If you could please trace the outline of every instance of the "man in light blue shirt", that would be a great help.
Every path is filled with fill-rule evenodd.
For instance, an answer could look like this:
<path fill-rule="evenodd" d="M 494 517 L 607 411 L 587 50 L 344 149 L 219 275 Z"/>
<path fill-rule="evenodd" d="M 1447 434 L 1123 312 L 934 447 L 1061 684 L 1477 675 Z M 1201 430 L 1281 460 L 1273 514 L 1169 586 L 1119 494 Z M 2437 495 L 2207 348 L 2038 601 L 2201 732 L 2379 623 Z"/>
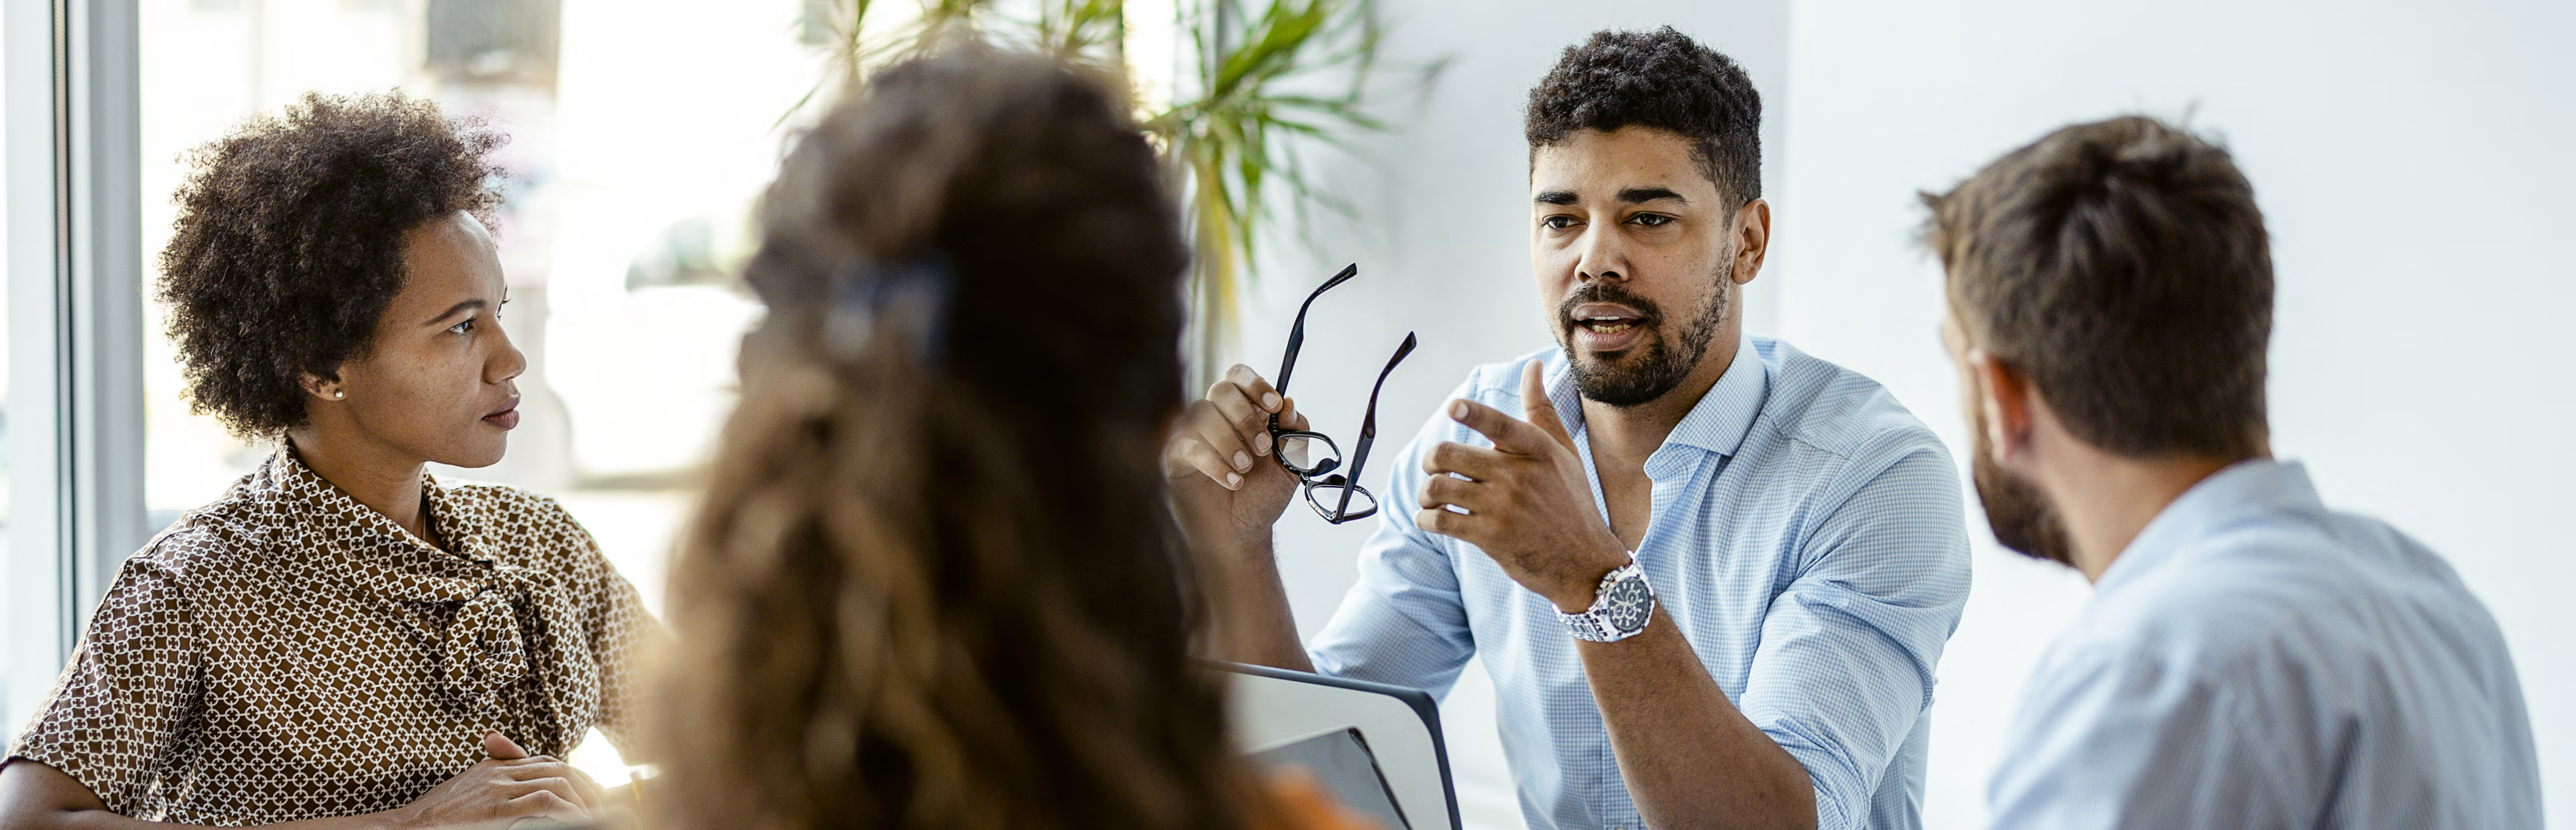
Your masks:
<path fill-rule="evenodd" d="M 1277 439 L 1267 421 L 1301 429 L 1293 404 L 1241 365 L 1191 408 L 1166 454 L 1184 524 L 1225 587 L 1216 616 L 1220 646 L 1242 660 L 1446 692 L 1468 659 L 1479 655 L 1496 683 L 1501 733 L 1532 828 L 1749 827 L 1904 828 L 1918 826 L 1934 666 L 1960 615 L 1969 581 L 1958 471 L 1940 442 L 1876 383 L 1768 338 L 1745 338 L 1737 311 L 1740 287 L 1760 271 L 1770 228 L 1769 206 L 1758 198 L 1758 96 L 1733 62 L 1668 29 L 1649 33 L 1602 33 L 1572 49 L 1530 96 L 1532 266 L 1561 347 L 1482 367 L 1386 468 L 1378 530 L 1360 554 L 1361 578 L 1315 643 L 1300 644 L 1276 575 L 1269 531 L 1305 478 L 1331 484 L 1327 470 L 1300 476 L 1267 457 Z"/>
<path fill-rule="evenodd" d="M 2132 117 L 2065 128 L 2001 159 L 1931 204 L 1928 241 L 1948 270 L 1948 340 L 1976 431 L 1973 476 L 1996 537 L 2009 548 L 2078 568 L 2097 588 L 2091 603 L 2036 668 L 1990 794 L 1994 825 L 2005 828 L 2539 828 L 2541 819 L 2535 751 L 2517 675 L 2496 623 L 2441 557 L 2383 523 L 2325 508 L 2302 466 L 2269 458 L 2264 381 L 2273 287 L 2266 230 L 2248 184 L 2226 151 L 2157 121 Z"/>

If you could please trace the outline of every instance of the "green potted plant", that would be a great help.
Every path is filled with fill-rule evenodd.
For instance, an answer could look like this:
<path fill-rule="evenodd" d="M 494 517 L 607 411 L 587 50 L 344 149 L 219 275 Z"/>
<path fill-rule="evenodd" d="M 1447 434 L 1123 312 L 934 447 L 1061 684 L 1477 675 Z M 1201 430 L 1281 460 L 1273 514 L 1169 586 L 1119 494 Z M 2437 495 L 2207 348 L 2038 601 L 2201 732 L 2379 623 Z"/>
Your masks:
<path fill-rule="evenodd" d="M 1250 285 L 1255 247 L 1276 231 L 1282 205 L 1300 229 L 1309 207 L 1348 208 L 1312 186 L 1300 148 L 1318 145 L 1347 149 L 1351 137 L 1385 128 L 1368 110 L 1382 32 L 1374 0 L 1178 0 L 1158 8 L 1172 19 L 1121 0 L 1039 0 L 1033 8 L 984 0 L 917 0 L 917 15 L 891 22 L 875 0 L 809 0 L 806 27 L 831 51 L 833 70 L 798 106 L 851 87 L 876 67 L 964 40 L 1045 53 L 1127 80 L 1132 91 L 1162 68 L 1133 65 L 1128 48 L 1130 35 L 1169 26 L 1185 60 L 1170 68 L 1169 96 L 1138 94 L 1139 118 L 1173 168 L 1194 252 L 1190 289 L 1194 326 L 1191 357 L 1202 382 L 1213 378 L 1236 331 L 1241 300 Z"/>

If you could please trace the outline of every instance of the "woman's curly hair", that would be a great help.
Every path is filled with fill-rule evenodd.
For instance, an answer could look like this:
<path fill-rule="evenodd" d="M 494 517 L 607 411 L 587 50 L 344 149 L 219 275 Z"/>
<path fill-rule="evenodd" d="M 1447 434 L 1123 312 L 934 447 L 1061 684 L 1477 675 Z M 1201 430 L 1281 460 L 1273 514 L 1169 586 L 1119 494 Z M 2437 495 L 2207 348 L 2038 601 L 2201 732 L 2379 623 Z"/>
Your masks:
<path fill-rule="evenodd" d="M 487 158 L 507 137 L 475 119 L 448 119 L 433 102 L 390 92 L 357 96 L 306 95 L 279 115 L 255 118 L 222 139 L 189 152 L 193 170 L 174 198 L 180 208 L 174 234 L 162 254 L 158 299 L 168 307 L 168 333 L 177 343 L 193 411 L 213 414 L 235 433 L 250 438 L 271 438 L 306 421 L 300 374 L 330 375 L 344 361 L 364 355 L 379 319 L 402 285 L 402 237 L 407 230 L 462 209 L 490 225 L 501 196 L 494 181 L 499 171 Z"/>
<path fill-rule="evenodd" d="M 665 827 L 777 830 L 842 827 L 930 830 L 1226 830 L 1260 825 L 1252 776 L 1228 740 L 1219 684 L 1190 659 L 1200 579 L 1168 513 L 1159 450 L 1164 422 L 1181 407 L 1182 280 L 1188 256 L 1154 153 L 1117 92 L 1049 60 L 972 48 L 885 68 L 799 141 L 761 205 L 762 241 L 745 274 L 770 311 L 742 346 L 743 389 L 669 580 L 678 651 L 666 681 Z"/>

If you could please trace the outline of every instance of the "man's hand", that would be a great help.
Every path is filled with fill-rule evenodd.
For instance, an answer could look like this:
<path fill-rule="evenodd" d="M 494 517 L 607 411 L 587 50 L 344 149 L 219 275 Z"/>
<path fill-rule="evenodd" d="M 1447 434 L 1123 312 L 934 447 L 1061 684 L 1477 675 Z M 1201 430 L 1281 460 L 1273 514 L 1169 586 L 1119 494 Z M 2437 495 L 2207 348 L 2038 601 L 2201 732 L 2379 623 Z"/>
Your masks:
<path fill-rule="evenodd" d="M 1494 442 L 1492 449 L 1444 441 L 1423 456 L 1423 468 L 1430 476 L 1417 496 L 1421 507 L 1414 519 L 1419 528 L 1474 544 L 1494 559 L 1512 579 L 1571 613 L 1590 608 L 1602 576 L 1627 562 L 1626 550 L 1601 517 L 1573 441 L 1545 393 L 1539 362 L 1529 363 L 1522 384 L 1526 420 L 1518 420 L 1492 408 L 1464 399 L 1451 402 L 1450 416 Z"/>
<path fill-rule="evenodd" d="M 1303 671 L 1313 670 L 1301 642 L 1276 568 L 1271 529 L 1298 491 L 1299 480 L 1279 464 L 1276 451 L 1300 459 L 1303 447 L 1274 448 L 1268 425 L 1274 414 L 1283 428 L 1303 430 L 1308 424 L 1294 404 L 1248 367 L 1237 364 L 1181 415 L 1163 451 L 1174 506 L 1190 544 L 1207 568 L 1213 598 L 1209 657 Z"/>
<path fill-rule="evenodd" d="M 531 756 L 503 735 L 490 732 L 483 741 L 489 759 L 472 766 L 392 814 L 396 827 L 431 828 L 506 824 L 523 819 L 548 819 L 568 823 L 582 823 L 608 802 L 603 791 L 584 774 L 561 761 L 547 756 Z"/>
<path fill-rule="evenodd" d="M 1267 425 L 1275 413 L 1283 428 L 1303 430 L 1308 423 L 1295 409 L 1295 402 L 1276 393 L 1265 379 L 1239 363 L 1183 413 L 1164 449 L 1165 467 L 1186 528 L 1201 546 L 1241 552 L 1265 538 L 1296 493 L 1300 481 L 1277 463 Z"/>

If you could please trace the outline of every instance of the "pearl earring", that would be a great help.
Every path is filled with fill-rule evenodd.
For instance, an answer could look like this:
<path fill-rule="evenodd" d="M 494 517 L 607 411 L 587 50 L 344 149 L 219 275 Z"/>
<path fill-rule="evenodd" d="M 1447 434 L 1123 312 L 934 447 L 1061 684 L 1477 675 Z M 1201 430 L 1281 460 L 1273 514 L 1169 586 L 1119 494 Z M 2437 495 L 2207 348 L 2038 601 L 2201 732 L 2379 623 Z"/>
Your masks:
<path fill-rule="evenodd" d="M 334 390 L 333 395 L 333 400 L 338 400 L 345 399 L 345 390 Z"/>

